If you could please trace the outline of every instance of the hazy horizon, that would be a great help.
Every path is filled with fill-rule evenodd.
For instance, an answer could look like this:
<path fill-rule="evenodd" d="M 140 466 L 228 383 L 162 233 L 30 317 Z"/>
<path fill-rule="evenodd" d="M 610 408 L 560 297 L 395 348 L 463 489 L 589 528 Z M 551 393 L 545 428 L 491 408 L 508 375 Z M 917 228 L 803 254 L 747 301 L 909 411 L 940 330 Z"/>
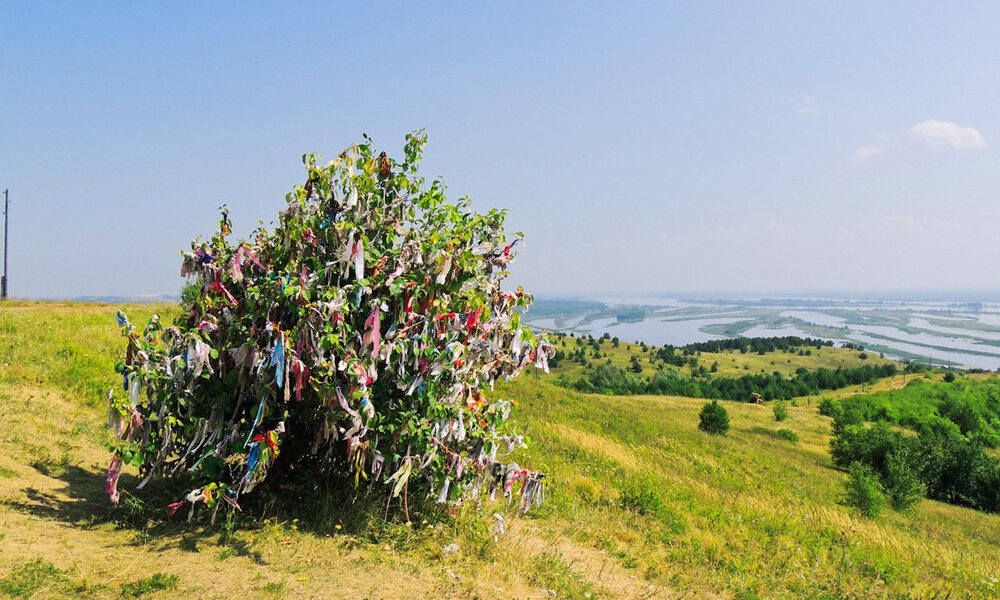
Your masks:
<path fill-rule="evenodd" d="M 613 290 L 598 292 L 582 292 L 538 293 L 531 290 L 537 300 L 575 299 L 601 301 L 610 298 L 619 298 L 639 304 L 645 298 L 675 299 L 692 301 L 697 300 L 723 301 L 728 299 L 743 300 L 758 298 L 765 299 L 791 299 L 845 301 L 926 302 L 961 303 L 1000 303 L 1000 290 L 913 290 L 863 291 L 812 290 L 759 292 L 749 291 L 643 291 L 623 293 Z M 179 299 L 179 291 L 144 294 L 99 294 L 23 297 L 11 297 L 15 299 L 51 301 L 99 301 L 106 298 L 117 298 L 133 300 L 146 299 Z"/>
<path fill-rule="evenodd" d="M 214 230 L 219 205 L 229 204 L 238 235 L 276 217 L 286 192 L 304 179 L 300 155 L 314 151 L 330 157 L 368 132 L 378 146 L 398 158 L 405 133 L 426 126 L 430 138 L 422 171 L 429 178 L 443 175 L 453 199 L 468 193 L 477 209 L 508 207 L 510 228 L 527 234 L 511 280 L 540 295 L 645 294 L 650 289 L 704 290 L 693 294 L 841 294 L 956 293 L 1000 288 L 993 271 L 1000 262 L 1000 116 L 992 100 L 1000 95 L 1000 4 L 942 11 L 936 3 L 758 4 L 734 7 L 727 3 L 505 3 L 501 5 L 303 5 L 294 9 L 249 1 L 236 12 L 221 6 L 32 4 L 11 7 L 0 27 L 0 71 L 7 90 L 0 118 L 0 186 L 11 192 L 10 295 L 22 298 L 174 294 L 181 288 L 179 249 Z"/>

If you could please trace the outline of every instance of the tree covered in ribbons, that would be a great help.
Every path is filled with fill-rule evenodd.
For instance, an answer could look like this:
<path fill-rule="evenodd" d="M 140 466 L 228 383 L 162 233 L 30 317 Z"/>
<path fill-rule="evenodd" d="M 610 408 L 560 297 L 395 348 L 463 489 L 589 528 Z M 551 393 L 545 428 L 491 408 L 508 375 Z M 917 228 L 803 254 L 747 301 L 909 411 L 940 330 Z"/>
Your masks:
<path fill-rule="evenodd" d="M 202 502 L 214 510 L 237 503 L 276 470 L 292 482 L 320 473 L 396 496 L 429 495 L 441 502 L 508 496 L 526 510 L 543 499 L 542 476 L 507 460 L 524 441 L 504 428 L 513 400 L 487 398 L 483 392 L 498 380 L 518 375 L 530 362 L 544 369 L 554 349 L 520 324 L 520 313 L 533 299 L 520 288 L 511 294 L 501 288 L 521 237 L 504 231 L 505 211 L 473 212 L 467 197 L 449 204 L 441 181 L 427 182 L 417 174 L 426 136 L 407 135 L 402 162 L 375 152 L 367 138 L 324 165 L 315 155 L 304 156 L 307 180 L 291 192 L 274 228 L 259 227 L 248 240 L 232 240 L 228 210 L 223 208 L 218 232 L 207 241 L 195 240 L 183 255 L 182 274 L 198 284 L 175 323 L 164 324 L 155 316 L 141 329 L 119 312 L 119 324 L 128 340 L 120 370 L 123 389 L 111 392 L 111 424 L 117 433 L 105 491 L 116 502 L 118 478 L 124 463 L 138 467 L 141 487 L 156 476 L 189 482 L 191 492 L 170 507 L 173 511 Z"/>

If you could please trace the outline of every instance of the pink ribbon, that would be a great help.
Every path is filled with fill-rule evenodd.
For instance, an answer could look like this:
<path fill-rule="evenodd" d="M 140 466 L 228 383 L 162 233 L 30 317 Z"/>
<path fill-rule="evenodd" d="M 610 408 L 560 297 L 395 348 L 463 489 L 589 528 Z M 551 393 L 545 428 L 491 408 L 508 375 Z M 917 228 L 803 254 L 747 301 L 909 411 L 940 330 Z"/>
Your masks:
<path fill-rule="evenodd" d="M 296 379 L 295 388 L 296 400 L 301 402 L 302 396 L 303 379 L 308 380 L 309 374 L 309 370 L 305 363 L 296 356 L 293 356 L 291 364 L 291 370 Z"/>
<path fill-rule="evenodd" d="M 112 460 L 108 468 L 106 480 L 105 491 L 112 503 L 117 504 L 120 496 L 117 487 L 123 464 L 120 456 L 115 455 Z"/>
<path fill-rule="evenodd" d="M 216 270 L 213 283 L 209 285 L 209 289 L 217 293 L 223 294 L 229 302 L 235 305 L 237 302 L 234 297 L 222 283 L 220 277 L 220 270 Z"/>
<path fill-rule="evenodd" d="M 380 347 L 380 308 L 377 304 L 367 319 L 365 323 L 366 332 L 363 341 L 365 345 L 371 344 L 373 355 L 378 355 Z"/>

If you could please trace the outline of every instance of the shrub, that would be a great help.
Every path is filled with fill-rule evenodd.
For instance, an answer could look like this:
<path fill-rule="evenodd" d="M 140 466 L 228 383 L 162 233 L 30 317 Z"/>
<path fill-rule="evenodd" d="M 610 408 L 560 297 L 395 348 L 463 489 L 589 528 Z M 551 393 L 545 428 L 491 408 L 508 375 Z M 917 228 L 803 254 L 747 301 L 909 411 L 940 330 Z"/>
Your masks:
<path fill-rule="evenodd" d="M 106 489 L 113 501 L 118 499 L 117 480 L 124 463 L 135 465 L 145 477 L 172 477 L 193 489 L 170 510 L 186 505 L 232 506 L 275 471 L 301 489 L 363 489 L 394 498 L 405 490 L 446 502 L 485 486 L 487 495 L 505 477 L 520 479 L 522 510 L 540 499 L 541 475 L 526 470 L 506 474 L 506 466 L 494 458 L 522 445 L 522 438 L 504 430 L 512 401 L 485 397 L 483 392 L 494 380 L 515 376 L 533 360 L 542 369 L 554 349 L 521 326 L 520 314 L 533 300 L 521 288 L 512 294 L 500 289 L 520 235 L 504 232 L 505 211 L 471 212 L 469 198 L 448 204 L 440 180 L 427 185 L 417 172 L 426 137 L 410 134 L 400 163 L 374 150 L 367 139 L 322 166 L 315 155 L 305 155 L 306 183 L 292 190 L 273 230 L 260 226 L 248 240 L 230 241 L 231 223 L 224 207 L 218 233 L 205 242 L 196 239 L 183 255 L 182 273 L 202 282 L 197 295 L 171 327 L 154 316 L 145 328 L 135 328 L 121 312 L 118 321 L 128 342 L 120 371 L 126 393 L 111 398 L 117 435 Z"/>
<path fill-rule="evenodd" d="M 835 418 L 840 411 L 840 405 L 838 401 L 832 398 L 826 397 L 822 397 L 819 401 L 818 408 L 820 415 L 827 416 L 833 418 Z"/>
<path fill-rule="evenodd" d="M 891 429 L 884 423 L 877 423 L 869 428 L 858 425 L 845 426 L 837 432 L 831 442 L 831 455 L 836 466 L 847 468 L 857 462 L 866 465 L 879 477 L 894 506 L 902 509 L 914 503 L 923 489 L 929 498 L 955 504 L 995 512 L 1000 511 L 1000 463 L 985 452 L 982 446 L 962 435 L 958 425 L 949 420 L 935 416 L 920 421 L 918 436 L 906 435 Z"/>
<path fill-rule="evenodd" d="M 182 305 L 189 305 L 197 302 L 201 294 L 204 284 L 200 277 L 194 277 L 185 282 L 180 291 L 179 297 Z"/>
<path fill-rule="evenodd" d="M 865 422 L 865 415 L 859 408 L 852 406 L 840 406 L 834 417 L 833 430 L 835 435 L 845 430 L 847 427 L 860 425 Z"/>
<path fill-rule="evenodd" d="M 897 450 L 890 453 L 886 462 L 886 471 L 883 481 L 883 487 L 892 507 L 897 510 L 907 510 L 921 500 L 925 492 L 924 486 L 920 479 L 919 472 L 915 463 L 915 457 L 904 451 Z"/>
<path fill-rule="evenodd" d="M 778 402 L 773 405 L 772 409 L 775 421 L 780 422 L 785 421 L 788 417 L 788 411 L 787 407 L 784 402 Z"/>
<path fill-rule="evenodd" d="M 984 419 L 974 407 L 966 400 L 960 400 L 955 398 L 947 397 L 939 403 L 937 411 L 940 416 L 949 420 L 956 424 L 963 435 L 969 436 L 973 436 L 979 433 L 987 427 Z"/>
<path fill-rule="evenodd" d="M 943 378 L 943 382 L 949 383 L 954 382 L 956 378 L 956 375 L 952 372 L 948 371 L 950 372 L 946 372 Z"/>
<path fill-rule="evenodd" d="M 857 462 L 851 465 L 849 469 L 849 477 L 846 484 L 846 504 L 858 509 L 862 514 L 869 518 L 877 518 L 885 506 L 885 500 L 878 477 L 870 466 Z"/>
<path fill-rule="evenodd" d="M 786 428 L 781 428 L 776 431 L 776 436 L 782 439 L 795 443 L 799 442 L 799 437 L 796 432 L 790 429 Z"/>
<path fill-rule="evenodd" d="M 891 429 L 885 423 L 878 423 L 869 428 L 857 425 L 844 426 L 831 441 L 831 456 L 835 465 L 845 469 L 857 461 L 869 466 L 882 477 L 887 471 L 888 455 L 895 451 L 902 451 L 904 447 L 913 445 L 916 441 L 910 436 L 905 436 L 899 432 Z"/>
<path fill-rule="evenodd" d="M 698 428 L 708 433 L 718 435 L 726 435 L 730 426 L 730 418 L 724 407 L 714 400 L 706 403 L 700 411 Z"/>

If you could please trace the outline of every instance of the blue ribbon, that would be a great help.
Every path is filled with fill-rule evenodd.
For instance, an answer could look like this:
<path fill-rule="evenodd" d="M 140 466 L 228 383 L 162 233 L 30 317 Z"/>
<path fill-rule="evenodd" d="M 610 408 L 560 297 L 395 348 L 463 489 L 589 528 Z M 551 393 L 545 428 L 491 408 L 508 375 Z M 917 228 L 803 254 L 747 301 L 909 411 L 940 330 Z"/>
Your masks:
<path fill-rule="evenodd" d="M 273 353 L 271 362 L 276 368 L 276 378 L 279 389 L 283 387 L 284 371 L 285 360 L 284 349 L 282 341 L 279 336 L 279 339 L 276 344 L 274 353 Z"/>
<path fill-rule="evenodd" d="M 261 452 L 259 442 L 254 442 L 251 447 L 249 452 L 247 461 L 248 475 L 254 470 L 257 465 L 259 461 Z"/>

